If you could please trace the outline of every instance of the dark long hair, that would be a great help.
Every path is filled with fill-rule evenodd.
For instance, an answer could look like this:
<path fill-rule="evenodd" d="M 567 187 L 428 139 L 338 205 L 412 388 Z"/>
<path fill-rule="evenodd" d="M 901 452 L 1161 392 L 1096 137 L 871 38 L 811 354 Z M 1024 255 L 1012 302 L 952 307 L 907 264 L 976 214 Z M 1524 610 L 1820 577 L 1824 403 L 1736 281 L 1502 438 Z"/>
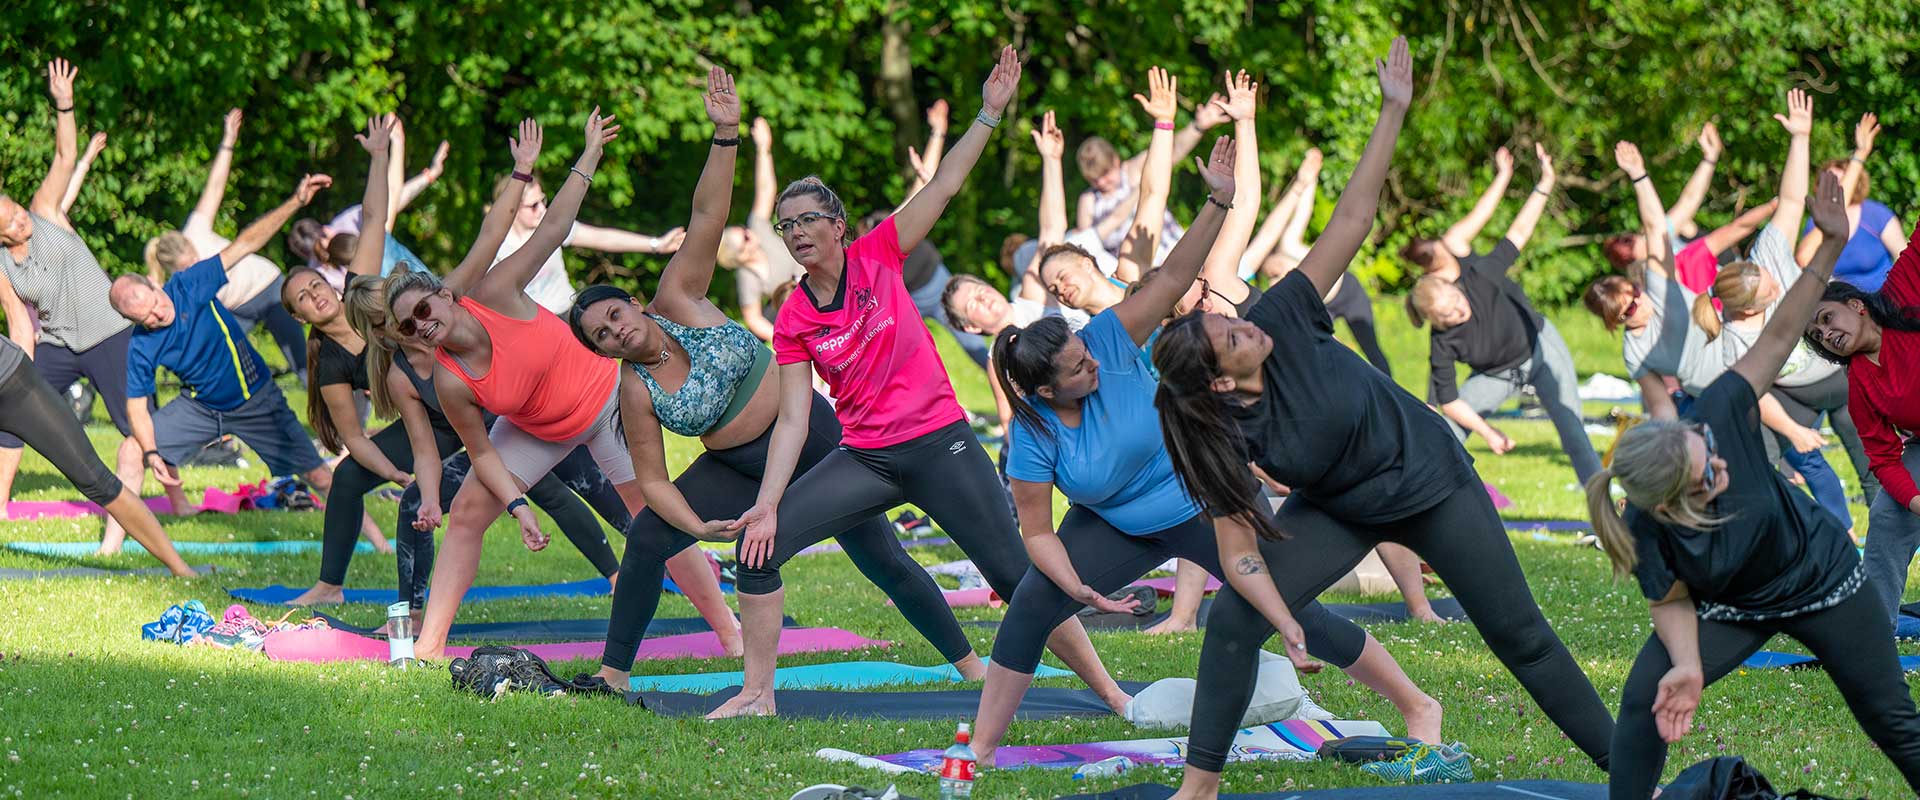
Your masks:
<path fill-rule="evenodd" d="M 318 363 L 320 346 L 324 335 L 318 327 L 309 325 L 306 344 L 309 387 L 307 409 L 308 424 L 313 429 L 322 448 L 330 452 L 343 452 L 344 444 L 337 427 L 333 422 L 330 411 L 318 386 L 312 383 L 313 366 Z M 307 273 L 321 278 L 322 285 L 332 288 L 323 275 L 313 268 L 302 265 L 288 271 L 281 290 L 281 305 L 292 316 L 295 310 L 288 292 L 295 278 Z"/>
<path fill-rule="evenodd" d="M 570 328 L 576 339 L 590 351 L 596 354 L 605 355 L 594 343 L 589 340 L 583 329 L 582 318 L 587 309 L 603 301 L 612 300 L 630 302 L 634 297 L 628 292 L 617 287 L 605 284 L 596 284 L 585 287 L 576 294 L 574 301 L 566 317 Z"/>
<path fill-rule="evenodd" d="M 995 376 L 1013 411 L 1016 422 L 1025 424 L 1042 436 L 1052 438 L 1052 432 L 1025 398 L 1036 395 L 1038 388 L 1052 383 L 1055 375 L 1054 360 L 1072 335 L 1063 317 L 1047 316 L 1024 328 L 1010 324 L 995 340 L 990 358 L 995 368 Z"/>
<path fill-rule="evenodd" d="M 1272 522 L 1254 484 L 1237 426 L 1230 420 L 1211 384 L 1221 373 L 1213 347 L 1202 324 L 1206 314 L 1194 311 L 1166 325 L 1155 344 L 1151 360 L 1162 376 L 1154 400 L 1172 467 L 1187 491 L 1216 517 L 1237 517 L 1264 538 L 1274 540 L 1285 538 Z"/>
<path fill-rule="evenodd" d="M 1846 303 L 1850 301 L 1859 301 L 1865 308 L 1869 317 L 1881 328 L 1909 332 L 1920 331 L 1920 307 L 1901 306 L 1880 292 L 1866 292 L 1847 282 L 1836 280 L 1827 284 L 1821 298 L 1822 302 Z M 1849 362 L 1851 356 L 1844 356 L 1831 352 L 1809 331 L 1803 333 L 1804 341 L 1815 353 L 1832 362 L 1844 366 Z"/>

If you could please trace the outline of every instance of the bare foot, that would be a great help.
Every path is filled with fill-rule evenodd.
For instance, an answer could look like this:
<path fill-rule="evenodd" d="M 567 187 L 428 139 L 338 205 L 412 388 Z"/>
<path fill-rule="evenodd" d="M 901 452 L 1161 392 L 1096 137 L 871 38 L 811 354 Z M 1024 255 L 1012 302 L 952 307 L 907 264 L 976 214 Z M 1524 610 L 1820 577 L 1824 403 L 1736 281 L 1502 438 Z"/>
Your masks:
<path fill-rule="evenodd" d="M 1438 702 L 1429 697 L 1422 695 L 1424 701 L 1415 707 L 1399 709 L 1402 714 L 1408 737 L 1435 744 L 1441 743 L 1443 708 Z"/>
<path fill-rule="evenodd" d="M 417 638 L 422 622 L 422 612 L 416 611 L 409 615 L 411 622 L 410 629 Z M 391 637 L 391 621 L 389 620 L 374 632 L 375 635 L 382 637 Z"/>
<path fill-rule="evenodd" d="M 777 714 L 773 692 L 768 692 L 749 695 L 744 692 L 727 701 L 723 705 L 706 715 L 706 720 L 716 720 L 744 716 L 773 716 Z"/>
<path fill-rule="evenodd" d="M 603 665 L 595 675 L 605 681 L 608 685 L 618 688 L 629 688 L 631 683 L 631 673 L 610 668 Z"/>
<path fill-rule="evenodd" d="M 1430 605 L 1423 605 L 1417 609 L 1409 604 L 1408 609 L 1409 618 L 1419 622 L 1445 625 L 1448 621 L 1433 611 Z"/>
<path fill-rule="evenodd" d="M 1114 691 L 1111 695 L 1103 696 L 1102 699 L 1116 715 L 1124 715 L 1127 704 L 1134 698 L 1116 686 Z"/>
<path fill-rule="evenodd" d="M 976 751 L 975 769 L 992 769 L 995 765 L 995 750 L 990 750 Z"/>
<path fill-rule="evenodd" d="M 985 680 L 987 673 L 987 665 L 974 653 L 970 652 L 954 664 L 962 679 L 968 681 L 978 681 Z"/>
<path fill-rule="evenodd" d="M 716 633 L 720 640 L 726 657 L 731 658 L 741 658 L 744 654 L 744 645 L 741 630 L 736 620 L 734 627 L 728 631 L 720 631 Z"/>
<path fill-rule="evenodd" d="M 340 604 L 344 602 L 344 591 L 342 586 L 317 582 L 312 588 L 298 596 L 285 602 L 284 605 L 295 606 L 312 606 Z"/>
<path fill-rule="evenodd" d="M 1197 620 L 1189 618 L 1183 619 L 1170 616 L 1167 619 L 1145 629 L 1144 633 L 1151 635 L 1160 635 L 1193 631 L 1197 630 Z"/>

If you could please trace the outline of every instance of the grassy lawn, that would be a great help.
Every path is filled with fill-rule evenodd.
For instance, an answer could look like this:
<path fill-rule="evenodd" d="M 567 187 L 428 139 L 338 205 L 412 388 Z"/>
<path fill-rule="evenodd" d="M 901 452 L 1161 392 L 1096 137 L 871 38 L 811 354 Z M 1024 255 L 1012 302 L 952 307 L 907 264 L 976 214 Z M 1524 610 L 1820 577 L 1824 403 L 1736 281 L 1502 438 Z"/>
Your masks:
<path fill-rule="evenodd" d="M 273 663 L 256 654 L 143 643 L 137 629 L 172 603 L 200 598 L 216 616 L 229 602 L 227 587 L 313 583 L 319 557 L 189 557 L 220 566 L 218 574 L 193 581 L 147 578 L 0 581 L 0 794 L 18 796 L 392 797 L 406 795 L 785 798 L 798 787 L 825 781 L 886 785 L 880 774 L 814 759 L 821 746 L 876 754 L 945 744 L 951 723 L 758 719 L 720 723 L 662 718 L 611 701 L 513 696 L 491 705 L 451 689 L 445 670 L 396 671 L 379 664 L 319 665 Z M 1906 796 L 1900 777 L 1858 729 L 1822 672 L 1738 672 L 1707 692 L 1694 734 L 1672 753 L 1668 771 L 1726 752 L 1745 755 L 1782 787 L 1875 798 Z M 1467 624 L 1376 626 L 1373 631 L 1421 685 L 1447 707 L 1447 737 L 1471 747 L 1480 779 L 1545 777 L 1589 782 L 1603 780 L 1522 691 Z M 1517 534 L 1512 538 L 1539 602 L 1611 708 L 1633 657 L 1652 627 L 1632 584 L 1610 580 L 1603 554 L 1556 536 Z M 895 643 L 888 652 L 788 657 L 786 665 L 873 657 L 929 665 L 940 659 L 839 554 L 798 558 L 787 568 L 788 612 L 805 625 L 836 626 Z M 1481 474 L 1515 500 L 1513 517 L 1579 519 L 1584 513 L 1571 470 L 1546 422 L 1502 420 L 1520 447 L 1500 457 L 1471 442 Z M 1108 633 L 1093 637 L 1109 669 L 1123 681 L 1194 675 L 1202 637 Z M 562 536 L 544 553 L 527 553 L 510 525 L 495 524 L 478 582 L 504 584 L 576 580 L 592 573 Z M 162 521 L 179 540 L 318 539 L 322 517 L 312 513 L 253 512 Z M 1177 783 L 1176 771 L 1142 770 L 1122 777 L 1082 783 L 1056 771 L 985 773 L 977 797 L 1047 797 L 1150 780 Z M 1235 765 L 1226 774 L 1229 792 L 1376 784 L 1356 769 L 1330 765 Z M 468 603 L 463 621 L 606 616 L 610 600 L 596 597 Z M 1302 678 L 1319 703 L 1343 718 L 1376 720 L 1398 730 L 1391 706 L 1335 672 Z M 1121 719 L 1016 723 L 1008 744 L 1070 743 L 1142 736 Z M 1402 384 L 1423 393 L 1425 342 L 1389 300 L 1379 305 L 1382 333 Z M 1581 310 L 1554 314 L 1582 370 L 1620 371 L 1617 345 Z M 89 540 L 99 535 L 98 519 L 0 523 L 0 540 Z M 29 453 L 15 499 L 73 499 L 77 494 L 44 461 Z M 992 406 L 981 373 L 943 339 L 962 401 L 976 410 Z M 359 555 L 349 574 L 350 587 L 393 586 L 392 556 Z M 248 470 L 199 469 L 188 473 L 189 488 L 226 487 L 265 476 L 258 466 Z M 737 662 L 643 662 L 654 673 L 738 669 Z M 0 567 L 57 567 L 68 563 L 0 550 Z M 353 622 L 372 625 L 384 610 L 365 604 L 337 612 Z M 932 777 L 904 779 L 902 791 L 925 798 L 938 795 Z M 963 557 L 952 547 L 913 551 L 925 564 Z M 98 423 L 89 429 L 100 452 L 111 460 L 112 430 Z M 142 555 L 79 562 L 112 567 L 150 566 Z M 696 444 L 671 441 L 669 460 L 682 465 L 697 453 Z M 369 510 L 390 528 L 396 505 L 370 497 Z M 661 616 L 693 616 L 685 599 L 668 595 Z M 991 646 L 990 630 L 967 628 L 982 654 Z M 595 668 L 583 661 L 553 665 L 563 675 Z M 1835 447 L 1829 458 L 1853 485 L 1845 457 Z M 283 381 L 297 410 L 305 411 L 299 387 Z M 966 609 L 962 619 L 991 618 L 1000 611 Z M 277 619 L 286 609 L 262 606 L 254 615 Z"/>

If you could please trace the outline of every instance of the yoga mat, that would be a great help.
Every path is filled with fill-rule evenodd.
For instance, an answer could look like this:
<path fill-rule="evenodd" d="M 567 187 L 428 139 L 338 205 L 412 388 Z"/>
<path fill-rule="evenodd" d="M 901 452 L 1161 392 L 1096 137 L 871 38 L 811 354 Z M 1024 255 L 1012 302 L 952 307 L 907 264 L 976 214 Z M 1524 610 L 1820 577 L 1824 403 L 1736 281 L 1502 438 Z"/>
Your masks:
<path fill-rule="evenodd" d="M 1154 588 L 1161 597 L 1171 597 L 1175 592 L 1177 579 L 1173 577 L 1161 577 L 1159 578 L 1148 578 L 1135 581 L 1133 585 L 1142 585 Z M 1209 575 L 1205 587 L 1204 591 L 1208 593 L 1216 592 L 1222 585 L 1219 580 Z"/>
<path fill-rule="evenodd" d="M 997 597 L 990 588 L 942 590 L 942 594 L 951 608 L 984 607 L 991 607 L 998 608 L 1005 602 Z M 895 605 L 890 598 L 886 603 L 889 607 Z"/>
<path fill-rule="evenodd" d="M 501 642 L 553 642 L 604 639 L 607 634 L 609 621 L 605 619 L 570 619 L 566 620 L 535 620 L 481 623 L 456 623 L 450 628 L 449 641 Z M 703 618 L 654 618 L 643 636 L 656 637 L 707 632 L 712 630 Z M 380 626 L 365 627 L 352 624 L 325 613 L 315 613 L 336 629 L 368 636 L 376 636 Z M 783 627 L 798 628 L 798 624 L 791 616 L 783 618 Z"/>
<path fill-rule="evenodd" d="M 1127 757 L 1139 766 L 1184 766 L 1187 737 L 1156 737 L 1130 740 L 1048 746 L 1006 746 L 995 751 L 996 770 L 1028 767 L 1050 769 L 1073 769 L 1117 756 Z M 1373 721 L 1317 721 L 1289 720 L 1239 730 L 1229 751 L 1229 762 L 1264 760 L 1311 761 L 1322 743 L 1346 736 L 1390 736 L 1384 727 Z M 869 758 L 838 749 L 817 751 L 817 757 L 888 771 L 939 772 L 944 752 L 938 749 L 921 749 Z"/>
<path fill-rule="evenodd" d="M 1406 622 L 1410 620 L 1404 601 L 1366 604 L 1324 604 L 1329 611 L 1347 620 L 1358 623 L 1381 622 Z M 1434 598 L 1429 601 L 1434 612 L 1445 619 L 1465 622 L 1468 618 L 1456 598 Z"/>
<path fill-rule="evenodd" d="M 818 690 L 776 690 L 776 704 L 781 717 L 823 719 L 837 717 L 872 718 L 895 720 L 971 720 L 979 709 L 980 689 L 906 692 L 849 692 Z M 1030 688 L 1014 716 L 1023 720 L 1113 716 L 1113 712 L 1090 689 Z M 637 699 L 649 710 L 665 716 L 703 716 L 738 694 L 740 687 L 730 687 L 711 694 L 642 691 L 630 694 L 630 702 Z M 1137 693 L 1149 684 L 1123 681 L 1120 685 L 1128 693 Z"/>
<path fill-rule="evenodd" d="M 172 543 L 178 553 L 197 555 L 229 555 L 256 556 L 317 553 L 323 548 L 320 540 L 273 540 L 214 542 L 177 540 Z M 61 557 L 91 557 L 98 549 L 98 542 L 27 542 L 7 542 L 7 549 L 38 555 Z M 146 548 L 130 539 L 124 543 L 123 553 L 146 554 Z M 356 544 L 354 553 L 372 553 L 373 549 L 371 545 L 363 541 Z"/>
<path fill-rule="evenodd" d="M 1276 792 L 1220 794 L 1221 800 L 1404 800 L 1409 797 L 1418 800 L 1605 800 L 1608 794 L 1607 785 L 1538 780 L 1523 781 L 1393 786 L 1314 790 L 1289 790 Z M 1059 800 L 1165 800 L 1176 794 L 1172 787 L 1155 784 L 1139 784 L 1116 790 L 1090 794 L 1064 796 Z"/>
<path fill-rule="evenodd" d="M 1906 604 L 1900 608 L 1902 615 L 1912 617 L 1920 617 L 1920 602 Z"/>
<path fill-rule="evenodd" d="M 1896 617 L 1895 632 L 1895 639 L 1920 639 L 1920 617 L 1908 616 L 1903 614 Z"/>
<path fill-rule="evenodd" d="M 280 661 L 325 662 L 360 660 L 386 661 L 389 647 L 385 641 L 340 630 L 320 629 L 270 633 L 262 646 L 269 658 Z M 779 652 L 783 654 L 840 651 L 889 646 L 887 642 L 868 639 L 844 630 L 829 628 L 800 628 L 784 631 Z M 726 657 L 717 636 L 709 632 L 643 640 L 636 657 L 641 660 L 684 658 L 719 658 Z M 529 645 L 525 649 L 550 661 L 600 658 L 604 652 L 605 642 L 568 642 Z M 471 655 L 473 647 L 450 647 L 445 650 L 449 658 Z"/>
<path fill-rule="evenodd" d="M 6 504 L 6 511 L 11 520 L 21 521 L 45 518 L 75 518 L 87 516 L 104 516 L 104 509 L 99 505 L 90 501 L 13 501 Z M 146 505 L 155 515 L 173 515 L 173 505 L 163 496 L 143 498 Z"/>
<path fill-rule="evenodd" d="M 1496 487 L 1492 484 L 1483 482 L 1490 499 L 1494 505 L 1496 509 L 1505 509 L 1513 506 L 1513 501 L 1505 495 Z"/>
<path fill-rule="evenodd" d="M 1585 532 L 1591 530 L 1591 524 L 1585 521 L 1567 520 L 1545 520 L 1507 519 L 1502 521 L 1507 530 L 1514 531 L 1543 530 L 1559 532 Z"/>
<path fill-rule="evenodd" d="M 580 581 L 548 584 L 486 586 L 474 586 L 465 594 L 464 601 L 536 597 L 587 596 L 611 594 L 611 585 L 604 577 Z M 250 602 L 276 604 L 284 603 L 302 594 L 306 590 L 276 584 L 272 586 L 230 589 L 229 593 L 238 599 Z M 345 602 L 356 603 L 391 603 L 397 601 L 397 590 L 392 588 L 375 589 L 345 589 Z"/>
<path fill-rule="evenodd" d="M 0 568 L 0 580 L 25 580 L 80 577 L 157 576 L 171 576 L 170 571 L 164 567 L 152 567 L 133 569 L 114 570 L 85 567 L 71 567 L 54 569 L 30 569 Z M 216 568 L 211 565 L 200 565 L 191 567 L 197 574 L 204 575 L 214 572 Z"/>
<path fill-rule="evenodd" d="M 775 689 L 780 690 L 825 689 L 855 690 L 882 686 L 958 682 L 963 680 L 956 668 L 949 664 L 925 667 L 878 661 L 855 661 L 778 668 L 775 674 Z M 635 691 L 710 693 L 742 685 L 745 673 L 738 671 L 671 675 L 633 675 L 629 687 Z M 1036 672 L 1034 678 L 1070 677 L 1074 673 L 1042 664 Z"/>
<path fill-rule="evenodd" d="M 1758 651 L 1743 662 L 1742 667 L 1752 669 L 1811 668 L 1819 666 L 1819 661 L 1813 656 L 1771 651 Z M 1905 673 L 1920 670 L 1920 656 L 1898 656 L 1900 667 Z"/>
<path fill-rule="evenodd" d="M 685 595 L 671 578 L 663 578 L 662 590 L 671 593 Z M 731 582 L 722 580 L 720 583 L 720 589 L 725 594 L 731 594 L 735 592 L 735 585 Z M 600 578 L 599 583 L 603 586 L 607 586 L 607 581 Z M 602 590 L 605 591 L 610 591 L 610 587 Z"/>

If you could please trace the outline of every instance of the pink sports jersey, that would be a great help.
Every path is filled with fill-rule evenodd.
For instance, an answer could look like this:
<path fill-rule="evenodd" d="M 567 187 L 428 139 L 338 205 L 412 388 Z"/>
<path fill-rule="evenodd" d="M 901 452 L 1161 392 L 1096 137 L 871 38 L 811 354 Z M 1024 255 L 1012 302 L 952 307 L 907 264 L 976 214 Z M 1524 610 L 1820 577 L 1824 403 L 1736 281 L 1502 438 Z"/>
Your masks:
<path fill-rule="evenodd" d="M 880 448 L 904 442 L 965 419 L 931 337 L 904 282 L 901 270 L 907 256 L 900 248 L 893 217 L 889 218 L 847 247 L 841 287 L 825 308 L 817 307 L 805 285 L 790 294 L 777 316 L 773 341 L 776 363 L 783 365 L 812 361 L 815 371 L 829 384 L 837 416 L 843 425 L 843 443 L 856 448 Z"/>

